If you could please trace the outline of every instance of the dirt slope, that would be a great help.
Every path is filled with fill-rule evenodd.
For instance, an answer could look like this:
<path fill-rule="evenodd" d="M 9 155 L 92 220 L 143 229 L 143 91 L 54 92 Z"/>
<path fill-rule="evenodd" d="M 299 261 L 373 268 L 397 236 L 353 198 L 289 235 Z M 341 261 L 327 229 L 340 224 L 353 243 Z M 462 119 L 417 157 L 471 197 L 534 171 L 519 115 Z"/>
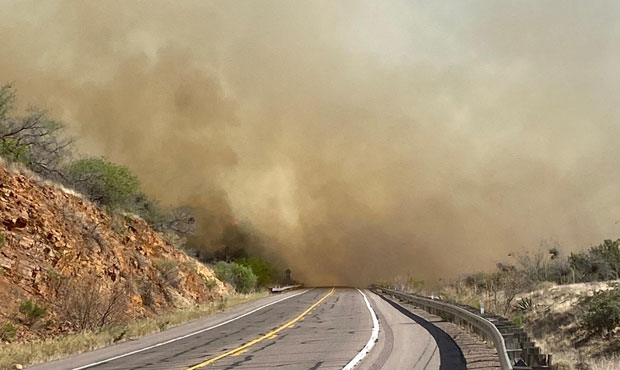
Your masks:
<path fill-rule="evenodd" d="M 28 176 L 9 171 L 4 164 L 0 165 L 0 271 L 0 327 L 9 323 L 17 328 L 17 340 L 32 337 L 44 337 L 89 324 L 65 311 L 97 311 L 89 306 L 95 302 L 100 305 L 115 305 L 105 319 L 109 321 L 119 317 L 127 318 L 152 315 L 169 308 L 209 301 L 227 293 L 227 289 L 214 275 L 211 270 L 167 243 L 142 220 L 136 217 L 105 213 L 82 197 L 50 184 L 44 184 Z M 21 306 L 29 299 L 46 308 L 46 313 L 35 323 L 30 321 Z"/>
<path fill-rule="evenodd" d="M 607 338 L 595 337 L 589 338 L 579 324 L 580 320 L 584 313 L 578 305 L 580 298 L 585 296 L 592 295 L 595 291 L 609 289 L 611 282 L 593 282 L 564 285 L 545 284 L 538 290 L 528 293 L 519 295 L 516 299 L 528 298 L 532 299 L 533 306 L 524 316 L 523 322 L 525 327 L 544 351 L 554 354 L 554 361 L 560 369 L 620 369 L 620 329 L 611 337 Z"/>

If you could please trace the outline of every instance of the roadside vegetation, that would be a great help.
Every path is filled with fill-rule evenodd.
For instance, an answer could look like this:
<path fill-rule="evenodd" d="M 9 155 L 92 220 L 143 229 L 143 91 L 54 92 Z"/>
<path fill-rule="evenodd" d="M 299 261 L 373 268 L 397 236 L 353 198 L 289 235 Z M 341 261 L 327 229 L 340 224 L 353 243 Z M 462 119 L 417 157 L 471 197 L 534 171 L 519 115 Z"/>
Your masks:
<path fill-rule="evenodd" d="M 215 297 L 219 297 L 221 284 L 215 279 L 196 273 L 194 263 L 185 264 L 166 258 L 149 261 L 136 257 L 140 268 L 146 265 L 156 268 L 155 276 L 131 276 L 123 284 L 116 282 L 102 290 L 100 278 L 94 275 L 80 277 L 66 276 L 52 268 L 42 270 L 40 276 L 53 288 L 49 293 L 54 299 L 48 302 L 23 299 L 14 313 L 0 318 L 0 369 L 9 366 L 39 362 L 101 347 L 113 343 L 157 331 L 264 295 L 264 290 L 278 278 L 277 270 L 266 260 L 251 253 L 262 248 L 250 225 L 239 225 L 235 222 L 227 227 L 217 244 L 220 248 L 205 247 L 198 236 L 194 209 L 188 205 L 164 206 L 144 192 L 138 178 L 128 167 L 115 163 L 104 157 L 84 156 L 76 151 L 73 138 L 68 136 L 62 123 L 51 118 L 43 109 L 30 108 L 22 114 L 15 113 L 16 91 L 12 84 L 0 85 L 0 157 L 14 168 L 31 174 L 38 179 L 68 189 L 74 190 L 95 204 L 109 216 L 114 230 L 118 235 L 125 235 L 135 216 L 140 217 L 168 243 L 194 256 L 213 269 L 218 278 L 237 293 L 201 306 L 167 311 L 155 299 L 156 293 L 165 295 L 166 307 L 182 307 L 186 302 L 178 295 L 179 286 L 190 280 Z M 81 233 L 85 244 L 92 244 L 95 249 L 104 249 L 106 243 L 97 224 L 81 219 L 70 211 L 62 209 L 58 216 L 68 223 L 74 222 L 83 224 Z M 127 315 L 131 299 L 138 299 L 150 314 Z M 0 250 L 6 246 L 5 236 L 0 232 Z M 0 278 L 5 272 L 0 266 Z"/>
<path fill-rule="evenodd" d="M 194 238 L 196 223 L 191 207 L 183 205 L 176 207 L 162 207 L 158 201 L 150 197 L 142 191 L 140 182 L 128 167 L 114 163 L 103 157 L 95 157 L 83 156 L 74 149 L 74 139 L 67 136 L 63 123 L 50 118 L 46 111 L 30 107 L 23 116 L 15 115 L 16 90 L 12 84 L 0 85 L 0 156 L 8 162 L 22 165 L 42 178 L 52 181 L 79 192 L 115 217 L 125 214 L 134 214 L 146 221 L 151 228 L 161 233 L 167 241 L 176 246 L 200 257 L 203 262 L 212 263 L 219 261 L 234 262 L 242 267 L 231 266 L 236 275 L 243 274 L 247 276 L 233 279 L 227 274 L 227 282 L 244 292 L 270 285 L 278 275 L 272 265 L 264 259 L 248 254 L 250 250 L 260 249 L 260 241 L 249 232 L 250 226 L 230 225 L 225 229 L 220 242 L 221 249 L 211 252 L 205 252 Z M 0 249 L 4 244 L 4 238 L 0 234 Z M 188 238 L 193 238 L 195 243 L 187 244 Z M 242 268 L 244 266 L 250 269 L 249 273 Z"/>
<path fill-rule="evenodd" d="M 195 307 L 176 310 L 151 317 L 135 320 L 128 323 L 105 326 L 97 330 L 88 329 L 69 335 L 41 340 L 25 342 L 15 342 L 2 346 L 0 353 L 0 369 L 14 368 L 15 364 L 31 365 L 65 357 L 69 355 L 85 352 L 162 331 L 174 326 L 198 319 L 235 306 L 266 296 L 266 291 L 256 293 L 232 295 Z M 7 324 L 0 328 L 0 337 L 6 340 L 15 335 L 15 329 Z"/>
<path fill-rule="evenodd" d="M 553 354 L 557 369 L 620 369 L 620 293 L 620 240 L 605 240 L 599 244 L 582 251 L 564 255 L 558 242 L 544 242 L 535 252 L 513 253 L 509 255 L 509 261 L 497 262 L 495 271 L 469 274 L 441 286 L 439 290 L 429 291 L 422 281 L 408 275 L 383 284 L 426 295 L 435 294 L 445 301 L 465 304 L 507 317 L 516 323 L 525 327 L 545 351 Z"/>

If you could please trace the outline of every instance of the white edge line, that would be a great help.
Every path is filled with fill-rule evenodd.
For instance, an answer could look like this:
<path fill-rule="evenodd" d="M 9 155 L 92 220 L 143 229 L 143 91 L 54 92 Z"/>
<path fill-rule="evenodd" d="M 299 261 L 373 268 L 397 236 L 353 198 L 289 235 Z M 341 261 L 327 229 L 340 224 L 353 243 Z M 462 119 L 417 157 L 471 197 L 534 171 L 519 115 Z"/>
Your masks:
<path fill-rule="evenodd" d="M 286 297 L 280 299 L 257 308 L 246 313 L 220 323 L 197 331 L 162 342 L 123 354 L 115 356 L 110 358 L 72 369 L 73 370 L 81 370 L 122 358 L 168 344 L 183 339 L 208 331 L 227 324 L 242 318 L 270 306 L 305 293 L 311 289 L 307 289 L 302 292 Z"/>
<path fill-rule="evenodd" d="M 356 289 L 361 293 L 372 318 L 373 326 L 372 332 L 370 337 L 366 345 L 342 370 L 348 370 L 352 369 L 363 359 L 367 356 L 374 346 L 378 338 L 379 332 L 379 323 L 377 317 L 368 300 L 367 297 L 361 290 Z"/>

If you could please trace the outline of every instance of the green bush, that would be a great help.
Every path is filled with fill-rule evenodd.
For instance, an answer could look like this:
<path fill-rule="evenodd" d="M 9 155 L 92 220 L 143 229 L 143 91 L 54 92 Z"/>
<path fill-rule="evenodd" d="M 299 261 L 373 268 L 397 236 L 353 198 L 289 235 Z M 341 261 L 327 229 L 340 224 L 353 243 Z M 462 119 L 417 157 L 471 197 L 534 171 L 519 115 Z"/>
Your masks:
<path fill-rule="evenodd" d="M 257 287 L 264 287 L 272 283 L 275 276 L 275 270 L 271 264 L 265 260 L 259 257 L 253 256 L 251 257 L 243 258 L 236 260 L 237 263 L 243 266 L 249 267 L 256 276 L 257 278 Z"/>
<path fill-rule="evenodd" d="M 9 323 L 5 323 L 4 325 L 0 327 L 0 340 L 5 341 L 10 341 L 15 338 L 16 334 L 17 334 L 17 330 L 13 324 Z"/>
<path fill-rule="evenodd" d="M 611 240 L 606 240 L 598 246 L 591 247 L 587 252 L 573 253 L 569 256 L 568 260 L 574 276 L 574 280 L 583 282 L 594 281 L 604 281 L 616 279 L 620 277 L 620 240 L 613 241 Z"/>
<path fill-rule="evenodd" d="M 217 277 L 217 278 L 230 284 L 240 293 L 250 293 L 256 286 L 257 280 L 257 276 L 255 275 L 250 267 L 245 266 L 232 262 L 229 263 L 221 261 L 213 265 L 213 269 Z"/>
<path fill-rule="evenodd" d="M 6 240 L 4 235 L 0 233 L 0 249 L 4 247 L 6 243 Z"/>
<path fill-rule="evenodd" d="M 618 278 L 620 275 L 620 240 L 613 241 L 611 240 L 606 240 L 601 244 L 591 248 L 589 252 L 592 255 L 597 256 L 608 264 L 611 270 L 615 272 L 615 278 Z"/>
<path fill-rule="evenodd" d="M 78 160 L 72 163 L 67 170 L 67 175 L 72 185 L 78 190 L 82 192 L 95 202 L 113 209 L 125 209 L 128 205 L 139 193 L 139 182 L 137 178 L 127 167 L 115 164 L 104 158 L 94 157 L 87 158 Z"/>
<path fill-rule="evenodd" d="M 613 288 L 609 290 L 595 292 L 593 296 L 589 297 L 583 297 L 578 304 L 585 309 L 585 314 L 582 319 L 582 325 L 591 335 L 602 334 L 606 332 L 610 334 L 616 327 L 620 326 L 620 284 L 612 284 Z"/>
<path fill-rule="evenodd" d="M 37 305 L 36 303 L 29 299 L 21 304 L 19 307 L 19 312 L 23 315 L 24 323 L 30 326 L 32 325 L 41 318 L 47 313 L 47 308 Z"/>

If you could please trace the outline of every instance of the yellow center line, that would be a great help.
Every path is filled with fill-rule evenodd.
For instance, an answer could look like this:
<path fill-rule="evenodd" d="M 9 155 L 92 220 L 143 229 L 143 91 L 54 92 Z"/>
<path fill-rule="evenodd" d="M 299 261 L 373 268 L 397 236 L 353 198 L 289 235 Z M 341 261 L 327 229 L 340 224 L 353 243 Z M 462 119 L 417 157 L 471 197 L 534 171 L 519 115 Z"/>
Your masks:
<path fill-rule="evenodd" d="M 326 299 L 334 292 L 334 287 L 329 292 L 307 309 L 298 316 L 278 328 L 273 330 L 266 334 L 243 345 L 234 349 L 228 351 L 213 358 L 188 368 L 185 370 L 192 370 L 202 368 L 215 362 L 223 358 L 233 355 L 238 352 L 244 351 L 251 346 L 264 340 L 274 336 L 284 329 L 291 327 L 309 313 Z"/>

